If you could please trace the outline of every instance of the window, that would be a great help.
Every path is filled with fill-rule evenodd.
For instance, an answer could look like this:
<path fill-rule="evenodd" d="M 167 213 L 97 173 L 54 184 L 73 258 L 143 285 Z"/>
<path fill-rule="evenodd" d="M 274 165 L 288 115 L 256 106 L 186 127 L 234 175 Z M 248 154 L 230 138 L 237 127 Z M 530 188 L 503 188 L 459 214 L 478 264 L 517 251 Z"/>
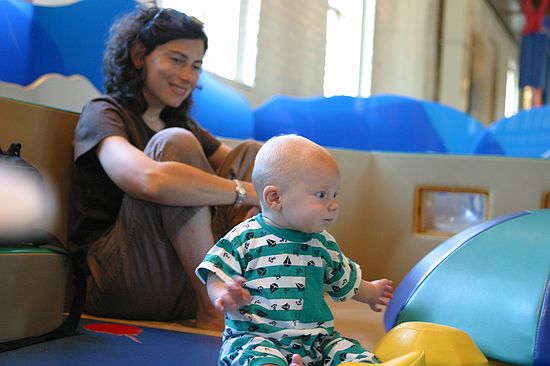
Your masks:
<path fill-rule="evenodd" d="M 329 0 L 329 9 L 327 15 L 327 32 L 324 89 L 324 93 L 326 97 L 337 95 L 357 96 L 368 97 L 371 92 L 372 61 L 376 0 L 365 0 L 361 1 L 353 0 Z"/>
<path fill-rule="evenodd" d="M 510 117 L 516 114 L 518 111 L 519 104 L 518 77 L 517 67 L 515 61 L 509 61 L 506 75 L 505 106 L 504 117 Z"/>
<path fill-rule="evenodd" d="M 160 5 L 164 7 L 170 7 L 195 17 L 203 22 L 209 41 L 209 46 L 204 61 L 203 67 L 209 71 L 225 78 L 243 83 L 250 86 L 254 85 L 260 10 L 261 1 L 257 0 L 162 0 Z"/>
<path fill-rule="evenodd" d="M 484 221 L 488 218 L 488 203 L 489 195 L 487 190 L 477 189 L 446 187 L 434 187 L 429 186 L 417 188 L 416 195 L 416 215 L 415 220 L 416 232 L 421 233 L 440 235 L 452 235 Z"/>

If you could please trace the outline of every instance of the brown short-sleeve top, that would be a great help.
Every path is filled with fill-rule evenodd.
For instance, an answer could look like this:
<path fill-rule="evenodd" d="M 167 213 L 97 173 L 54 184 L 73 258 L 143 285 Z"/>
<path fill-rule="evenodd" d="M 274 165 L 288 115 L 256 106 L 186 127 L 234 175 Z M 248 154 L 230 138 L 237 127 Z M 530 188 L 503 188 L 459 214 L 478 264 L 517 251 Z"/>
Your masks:
<path fill-rule="evenodd" d="M 71 190 L 69 224 L 69 242 L 73 249 L 80 248 L 76 250 L 81 256 L 85 255 L 88 246 L 96 240 L 114 224 L 123 198 L 123 192 L 112 182 L 103 169 L 95 153 L 95 147 L 105 138 L 111 136 L 120 136 L 125 138 L 138 149 L 143 150 L 155 132 L 148 127 L 141 117 L 127 108 L 110 96 L 101 96 L 90 101 L 83 109 L 78 122 L 73 143 L 74 153 L 74 159 L 71 174 Z M 207 157 L 213 154 L 222 143 L 191 119 L 182 122 L 181 126 L 193 133 L 200 143 Z"/>

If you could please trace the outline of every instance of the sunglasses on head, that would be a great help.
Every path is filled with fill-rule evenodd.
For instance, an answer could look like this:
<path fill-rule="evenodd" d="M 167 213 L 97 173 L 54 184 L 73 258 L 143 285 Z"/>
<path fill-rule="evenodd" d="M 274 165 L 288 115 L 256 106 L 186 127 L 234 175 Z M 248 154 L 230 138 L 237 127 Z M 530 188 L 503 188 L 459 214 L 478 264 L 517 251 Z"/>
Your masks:
<path fill-rule="evenodd" d="M 202 28 L 204 24 L 199 20 L 193 16 L 189 16 L 183 13 L 171 8 L 162 8 L 157 11 L 157 13 L 147 22 L 146 27 L 151 26 L 156 24 L 161 25 L 170 25 L 183 26 L 193 24 Z"/>

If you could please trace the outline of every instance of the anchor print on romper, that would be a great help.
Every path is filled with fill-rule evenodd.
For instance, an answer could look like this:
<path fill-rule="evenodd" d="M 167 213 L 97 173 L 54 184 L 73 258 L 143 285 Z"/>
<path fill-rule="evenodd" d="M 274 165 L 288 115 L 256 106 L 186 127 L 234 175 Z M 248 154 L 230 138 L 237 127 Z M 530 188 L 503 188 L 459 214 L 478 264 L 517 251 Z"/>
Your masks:
<path fill-rule="evenodd" d="M 346 361 L 347 357 L 348 354 L 345 352 L 344 352 L 340 354 L 339 357 L 340 361 Z"/>
<path fill-rule="evenodd" d="M 260 328 L 256 325 L 250 325 L 248 328 L 249 332 L 254 332 Z"/>

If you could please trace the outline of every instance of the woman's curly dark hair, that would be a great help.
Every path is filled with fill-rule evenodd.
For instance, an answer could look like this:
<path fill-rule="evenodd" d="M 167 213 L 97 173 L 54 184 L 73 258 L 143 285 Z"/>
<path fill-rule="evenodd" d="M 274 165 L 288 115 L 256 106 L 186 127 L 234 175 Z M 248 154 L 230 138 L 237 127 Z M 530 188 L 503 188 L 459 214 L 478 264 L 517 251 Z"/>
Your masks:
<path fill-rule="evenodd" d="M 105 92 L 139 114 L 143 114 L 148 107 L 147 103 L 143 95 L 143 89 L 145 85 L 145 69 L 138 70 L 133 64 L 131 56 L 132 47 L 139 42 L 145 46 L 145 55 L 149 54 L 158 46 L 176 39 L 201 39 L 204 43 L 204 47 L 206 52 L 208 41 L 201 22 L 195 19 L 172 9 L 163 9 L 156 7 L 140 8 L 119 18 L 112 26 L 103 59 L 104 79 Z M 192 103 L 191 96 L 188 96 L 178 108 L 165 107 L 160 116 L 167 126 L 177 126 L 187 119 L 187 113 Z"/>

